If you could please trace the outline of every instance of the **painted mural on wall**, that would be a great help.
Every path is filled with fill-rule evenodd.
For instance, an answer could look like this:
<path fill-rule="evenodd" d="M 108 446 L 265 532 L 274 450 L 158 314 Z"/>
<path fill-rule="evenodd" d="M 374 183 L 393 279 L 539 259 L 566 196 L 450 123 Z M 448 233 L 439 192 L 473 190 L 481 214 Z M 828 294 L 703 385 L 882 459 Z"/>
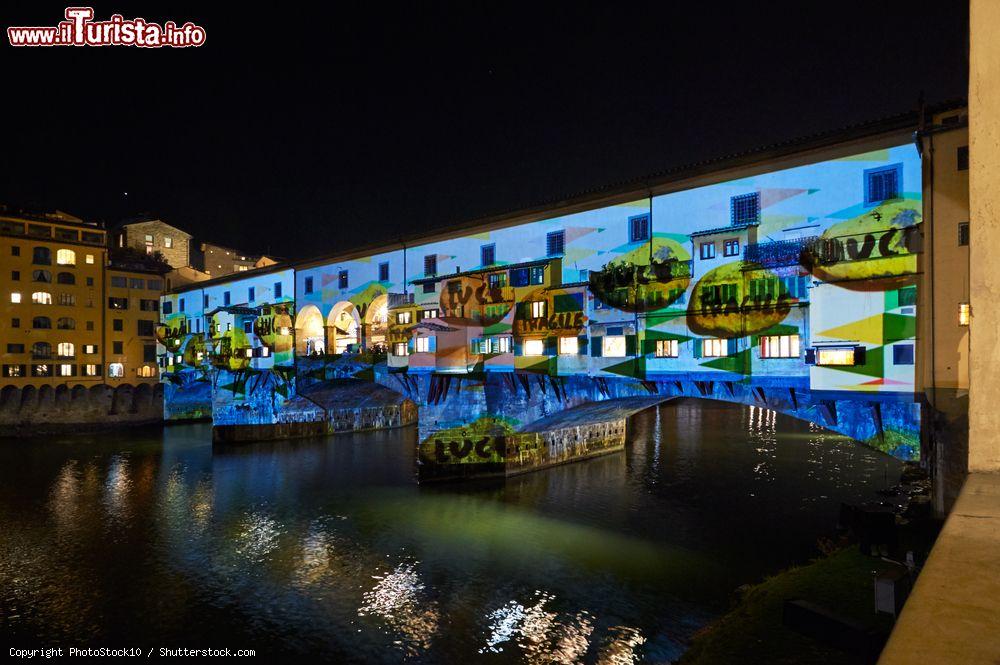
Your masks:
<path fill-rule="evenodd" d="M 296 267 L 285 293 L 295 293 L 297 302 L 280 315 L 295 335 L 268 342 L 276 365 L 291 365 L 295 358 L 354 357 L 366 351 L 385 352 L 389 372 L 476 377 L 501 372 L 666 382 L 680 380 L 809 391 L 815 398 L 913 402 L 915 389 L 916 270 L 922 239 L 921 163 L 912 144 L 883 149 L 556 217 L 387 250 L 358 258 L 314 262 Z M 920 423 L 909 415 L 893 419 L 893 443 L 880 446 L 909 457 Z M 237 318 L 228 342 L 211 337 L 209 353 L 217 354 L 220 342 L 232 349 L 256 345 L 241 338 L 239 314 L 212 304 L 203 311 Z M 248 335 L 264 341 L 279 327 L 258 312 Z M 186 342 L 194 355 L 207 352 Z"/>

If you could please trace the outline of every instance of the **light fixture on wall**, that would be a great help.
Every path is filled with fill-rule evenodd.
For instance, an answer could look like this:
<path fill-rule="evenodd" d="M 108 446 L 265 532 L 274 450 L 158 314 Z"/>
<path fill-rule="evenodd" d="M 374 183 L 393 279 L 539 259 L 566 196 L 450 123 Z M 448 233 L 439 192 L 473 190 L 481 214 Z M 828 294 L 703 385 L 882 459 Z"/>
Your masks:
<path fill-rule="evenodd" d="M 965 302 L 963 303 L 959 303 L 959 326 L 967 326 L 970 324 L 971 316 L 971 308 L 969 303 Z"/>

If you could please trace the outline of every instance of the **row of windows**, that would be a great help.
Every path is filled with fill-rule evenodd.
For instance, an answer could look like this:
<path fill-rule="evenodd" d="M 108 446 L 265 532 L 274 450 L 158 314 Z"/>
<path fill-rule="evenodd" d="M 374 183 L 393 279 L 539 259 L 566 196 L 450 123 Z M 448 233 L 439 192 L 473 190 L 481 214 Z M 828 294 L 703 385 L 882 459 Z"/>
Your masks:
<path fill-rule="evenodd" d="M 58 240 L 78 242 L 82 241 L 87 244 L 100 245 L 105 245 L 105 237 L 103 233 L 86 231 L 80 231 L 76 229 L 70 229 L 42 224 L 28 224 L 26 233 L 26 223 L 4 220 L 0 222 L 0 233 L 19 235 L 25 235 L 42 238 L 50 238 L 54 237 Z"/>
<path fill-rule="evenodd" d="M 150 290 L 161 291 L 163 287 L 163 280 L 155 279 L 146 279 L 133 277 L 117 276 L 111 276 L 110 281 L 110 285 L 115 288 L 146 289 Z"/>
<path fill-rule="evenodd" d="M 47 247 L 37 246 L 32 248 L 32 263 L 40 265 L 52 265 L 52 250 Z M 77 262 L 76 251 L 63 248 L 56 251 L 56 264 L 67 266 L 75 266 Z M 94 265 L 96 260 L 94 254 L 88 253 L 84 255 L 84 263 Z M 11 245 L 11 256 L 20 256 L 20 246 L 16 245 Z"/>
<path fill-rule="evenodd" d="M 42 269 L 37 269 L 32 271 L 32 282 L 52 283 L 53 279 L 50 271 Z M 76 285 L 76 277 L 73 273 L 67 272 L 59 272 L 56 276 L 56 283 L 67 285 Z M 12 270 L 11 275 L 11 281 L 20 281 L 21 273 L 17 270 Z M 94 277 L 86 277 L 86 283 L 89 287 L 94 285 Z"/>
<path fill-rule="evenodd" d="M 273 297 L 275 300 L 283 297 L 282 282 L 274 282 L 272 286 Z M 248 287 L 247 292 L 247 303 L 251 303 L 256 301 L 256 287 Z M 232 305 L 232 296 L 231 291 L 226 291 L 222 293 L 223 306 L 228 306 Z M 173 303 L 169 301 L 163 302 L 163 314 L 169 314 L 173 313 Z M 178 312 L 186 312 L 186 298 L 182 297 L 177 300 L 178 306 Z M 208 310 L 210 302 L 210 296 L 207 294 L 203 294 L 202 305 L 202 310 Z M 305 293 L 312 293 L 312 277 L 306 278 L 306 284 Z"/>
<path fill-rule="evenodd" d="M 6 378 L 21 378 L 29 376 L 28 371 L 32 377 L 73 377 L 77 376 L 98 377 L 102 376 L 102 366 L 98 364 L 75 364 L 59 363 L 55 364 L 42 363 L 29 366 L 22 364 L 2 364 L 2 376 Z M 125 372 L 124 363 L 109 363 L 107 377 L 118 378 L 124 377 Z M 136 376 L 143 378 L 153 378 L 157 376 L 157 369 L 149 365 L 144 365 L 136 368 Z"/>

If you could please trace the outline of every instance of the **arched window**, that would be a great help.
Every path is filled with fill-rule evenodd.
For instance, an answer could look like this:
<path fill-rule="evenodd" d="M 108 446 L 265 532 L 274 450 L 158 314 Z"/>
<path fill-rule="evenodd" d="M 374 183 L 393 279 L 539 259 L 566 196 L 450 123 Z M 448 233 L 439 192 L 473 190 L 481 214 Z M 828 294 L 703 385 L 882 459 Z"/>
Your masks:
<path fill-rule="evenodd" d="M 32 281 L 44 283 L 51 283 L 52 281 L 51 273 L 49 271 L 41 269 L 37 269 L 32 272 Z"/>
<path fill-rule="evenodd" d="M 75 277 L 72 273 L 66 272 L 61 272 L 57 274 L 57 283 L 71 285 L 75 284 Z"/>
<path fill-rule="evenodd" d="M 74 344 L 67 342 L 62 342 L 58 344 L 57 349 L 58 355 L 61 357 L 73 357 L 75 354 L 75 349 Z"/>
<path fill-rule="evenodd" d="M 124 367 L 122 363 L 109 363 L 108 376 L 111 377 L 121 378 L 124 374 Z"/>
<path fill-rule="evenodd" d="M 75 251 L 68 249 L 59 249 L 57 252 L 57 264 L 62 265 L 76 265 L 76 256 Z"/>
<path fill-rule="evenodd" d="M 47 317 L 42 316 L 33 317 L 32 324 L 33 329 L 51 329 L 51 320 Z"/>
<path fill-rule="evenodd" d="M 36 304 L 52 304 L 52 298 L 51 293 L 42 291 L 32 293 L 32 302 Z"/>
<path fill-rule="evenodd" d="M 36 342 L 31 346 L 31 351 L 33 358 L 40 359 L 47 359 L 51 357 L 51 345 L 46 342 Z"/>
<path fill-rule="evenodd" d="M 75 319 L 68 317 L 62 317 L 57 320 L 56 329 L 69 330 L 75 330 Z"/>
<path fill-rule="evenodd" d="M 49 248 L 45 247 L 33 247 L 33 263 L 40 265 L 51 265 L 51 252 Z"/>
<path fill-rule="evenodd" d="M 138 371 L 140 377 L 145 378 L 151 378 L 155 376 L 156 369 L 152 366 L 148 365 L 143 365 L 145 366 L 140 367 Z"/>
<path fill-rule="evenodd" d="M 60 305 L 75 305 L 76 300 L 74 294 L 66 293 L 60 293 L 58 301 Z"/>

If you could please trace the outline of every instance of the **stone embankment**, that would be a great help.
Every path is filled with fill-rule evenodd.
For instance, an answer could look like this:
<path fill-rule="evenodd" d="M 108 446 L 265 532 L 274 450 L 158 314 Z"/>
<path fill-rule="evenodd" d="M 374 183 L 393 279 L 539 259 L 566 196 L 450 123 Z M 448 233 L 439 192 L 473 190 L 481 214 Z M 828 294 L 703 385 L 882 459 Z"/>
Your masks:
<path fill-rule="evenodd" d="M 91 386 L 75 385 L 43 386 L 39 388 L 6 386 L 0 392 L 0 435 L 20 437 L 79 431 L 91 431 L 116 427 L 163 423 L 163 388 L 161 384 L 144 384 L 136 386 L 124 384 L 115 386 L 100 384 Z"/>

